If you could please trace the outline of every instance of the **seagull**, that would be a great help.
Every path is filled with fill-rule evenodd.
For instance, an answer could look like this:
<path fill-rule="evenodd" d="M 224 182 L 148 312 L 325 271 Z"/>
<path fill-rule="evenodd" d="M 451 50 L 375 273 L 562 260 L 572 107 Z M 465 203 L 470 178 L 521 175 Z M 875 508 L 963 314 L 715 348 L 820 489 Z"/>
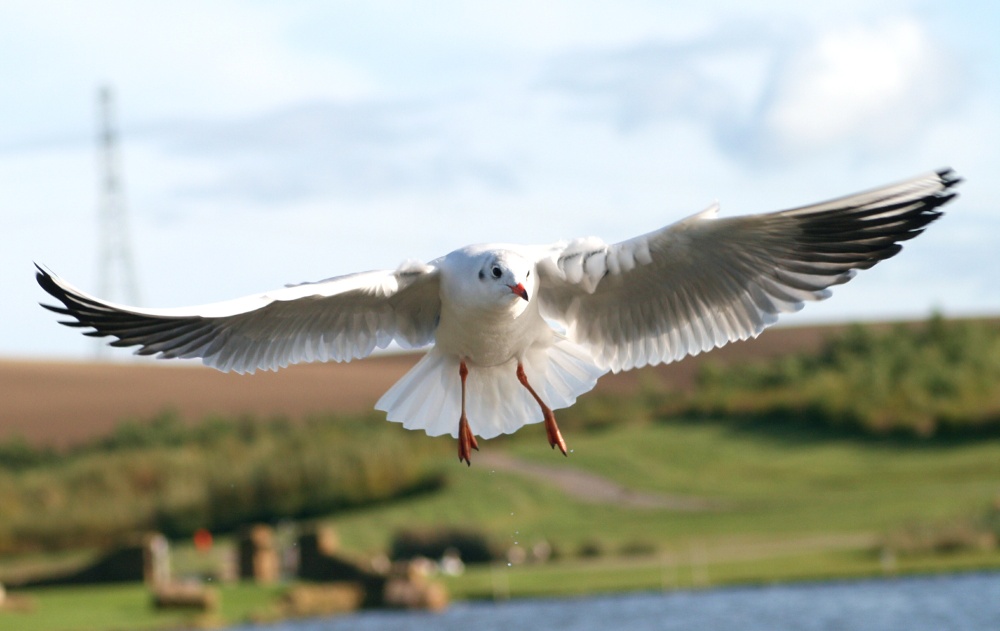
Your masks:
<path fill-rule="evenodd" d="M 150 309 L 114 304 L 87 294 L 36 263 L 38 284 L 64 306 L 41 305 L 70 319 L 60 323 L 89 329 L 85 335 L 116 338 L 109 344 L 164 358 L 198 358 L 215 369 L 240 373 L 277 369 L 299 362 L 350 361 L 395 344 L 407 349 L 433 345 L 423 358 L 379 399 L 375 407 L 406 428 L 457 438 L 459 460 L 469 465 L 478 440 L 516 431 L 525 424 L 543 422 L 550 446 L 568 452 L 552 410 L 569 407 L 604 374 L 674 361 L 759 334 L 782 313 L 800 310 L 805 302 L 828 298 L 831 286 L 848 282 L 856 273 L 900 252 L 901 242 L 912 238 L 943 213 L 938 209 L 956 196 L 953 187 L 962 180 L 950 169 L 941 169 L 891 185 L 813 205 L 770 213 L 718 218 L 718 204 L 658 230 L 614 244 L 591 237 L 545 245 L 482 244 L 463 247 L 428 263 L 407 262 L 394 270 L 369 271 L 288 286 L 273 291 L 197 307 Z"/>

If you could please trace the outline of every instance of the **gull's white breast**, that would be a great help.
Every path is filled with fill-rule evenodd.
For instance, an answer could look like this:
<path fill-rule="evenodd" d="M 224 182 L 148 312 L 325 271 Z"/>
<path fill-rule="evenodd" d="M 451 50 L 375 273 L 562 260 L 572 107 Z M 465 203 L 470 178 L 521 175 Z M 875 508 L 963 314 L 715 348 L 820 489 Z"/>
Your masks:
<path fill-rule="evenodd" d="M 453 355 L 474 365 L 484 367 L 504 364 L 514 359 L 521 359 L 529 348 L 536 346 L 547 347 L 554 343 L 553 331 L 541 316 L 534 283 L 530 284 L 528 302 L 512 294 L 500 303 L 484 292 L 475 272 L 481 253 L 470 248 L 456 251 L 444 258 L 441 270 L 441 306 L 440 319 L 435 335 L 435 345 L 442 352 Z"/>

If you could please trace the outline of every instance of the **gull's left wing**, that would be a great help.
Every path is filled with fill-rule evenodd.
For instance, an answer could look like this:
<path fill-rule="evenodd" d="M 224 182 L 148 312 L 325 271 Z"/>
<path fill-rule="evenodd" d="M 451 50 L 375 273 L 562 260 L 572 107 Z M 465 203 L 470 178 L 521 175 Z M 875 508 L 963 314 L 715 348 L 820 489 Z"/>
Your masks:
<path fill-rule="evenodd" d="M 774 213 L 717 219 L 717 206 L 654 232 L 609 246 L 598 239 L 584 239 L 551 247 L 538 258 L 542 315 L 565 325 L 568 338 L 588 348 L 598 362 L 615 371 L 675 360 L 756 335 L 777 319 L 778 313 L 799 310 L 805 301 L 828 298 L 830 286 L 848 281 L 856 270 L 869 268 L 901 250 L 900 242 L 914 237 L 942 213 L 937 209 L 956 195 L 952 188 L 961 180 L 948 168 L 895 184 L 823 203 Z"/>
<path fill-rule="evenodd" d="M 73 319 L 60 322 L 68 326 L 93 328 L 86 335 L 116 337 L 111 346 L 138 346 L 137 354 L 173 358 L 201 358 L 206 365 L 225 371 L 252 373 L 257 369 L 275 370 L 293 363 L 319 361 L 346 361 L 367 356 L 376 348 L 385 348 L 393 341 L 408 348 L 432 343 L 440 311 L 439 274 L 434 266 L 410 264 L 393 271 L 376 271 L 347 275 L 313 283 L 290 286 L 270 292 L 203 306 L 169 309 L 148 309 L 112 304 L 83 292 L 38 265 L 37 283 L 64 306 L 41 305 Z"/>

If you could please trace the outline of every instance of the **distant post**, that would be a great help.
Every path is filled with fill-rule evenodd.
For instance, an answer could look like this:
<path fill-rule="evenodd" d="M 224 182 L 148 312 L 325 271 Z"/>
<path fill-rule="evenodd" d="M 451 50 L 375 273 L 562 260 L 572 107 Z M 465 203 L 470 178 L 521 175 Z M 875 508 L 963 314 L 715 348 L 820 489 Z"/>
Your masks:
<path fill-rule="evenodd" d="M 279 557 L 273 531 L 269 526 L 259 524 L 250 527 L 241 536 L 239 542 L 239 575 L 241 579 L 246 579 L 261 583 L 273 583 L 279 579 L 280 570 Z"/>

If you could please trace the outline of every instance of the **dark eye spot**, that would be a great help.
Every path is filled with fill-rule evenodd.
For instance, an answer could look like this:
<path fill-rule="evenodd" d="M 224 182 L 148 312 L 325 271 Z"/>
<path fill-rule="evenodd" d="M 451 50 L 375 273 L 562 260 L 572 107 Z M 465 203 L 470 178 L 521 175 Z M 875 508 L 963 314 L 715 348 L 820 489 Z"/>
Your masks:
<path fill-rule="evenodd" d="M 480 280 L 484 280 L 485 279 L 485 275 L 484 271 L 480 270 L 478 275 Z"/>
<path fill-rule="evenodd" d="M 493 266 L 491 271 L 494 278 L 499 279 L 502 275 L 502 271 L 500 267 L 498 266 Z"/>

